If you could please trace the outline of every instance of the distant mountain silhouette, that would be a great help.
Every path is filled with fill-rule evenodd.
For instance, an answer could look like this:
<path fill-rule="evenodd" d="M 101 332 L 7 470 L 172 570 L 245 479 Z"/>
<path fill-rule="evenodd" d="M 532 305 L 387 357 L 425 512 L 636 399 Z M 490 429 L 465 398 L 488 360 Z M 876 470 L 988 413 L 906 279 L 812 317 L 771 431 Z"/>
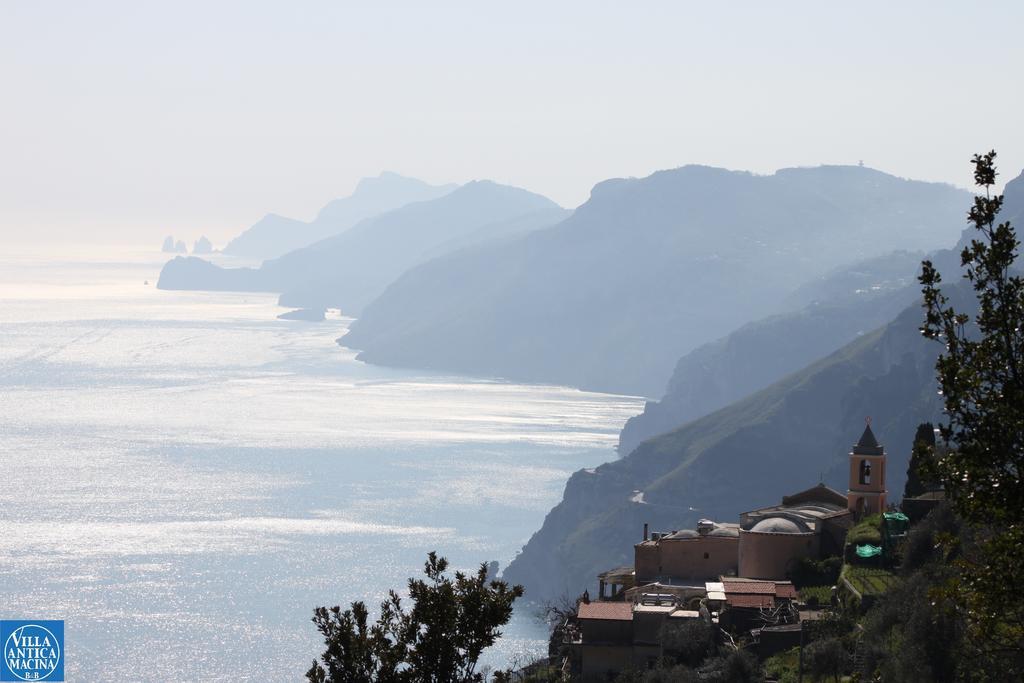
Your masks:
<path fill-rule="evenodd" d="M 747 323 L 783 309 L 784 299 L 803 284 L 840 266 L 898 250 L 931 250 L 951 243 L 960 233 L 970 194 L 950 186 L 905 180 L 866 168 L 841 166 L 782 170 L 768 177 L 695 165 L 636 179 L 607 181 L 596 185 L 589 200 L 559 225 L 493 247 L 466 250 L 431 261 L 405 273 L 365 310 L 340 343 L 362 351 L 360 359 L 379 364 L 431 368 L 659 397 L 675 364 L 682 355 Z"/>
<path fill-rule="evenodd" d="M 457 186 L 453 184 L 434 186 L 419 180 L 384 171 L 379 177 L 362 179 L 351 196 L 334 200 L 322 208 L 314 221 L 309 223 L 269 213 L 250 228 L 229 242 L 223 251 L 231 255 L 257 259 L 273 258 L 342 232 L 364 219 L 395 209 L 410 203 L 437 198 L 454 190 Z"/>
<path fill-rule="evenodd" d="M 176 259 L 164 267 L 157 287 L 165 289 L 216 289 L 282 292 L 281 303 L 291 307 L 317 309 L 340 307 L 347 315 L 355 315 L 405 270 L 436 254 L 550 225 L 565 217 L 566 212 L 548 199 L 528 191 L 487 181 L 475 181 L 436 199 L 413 203 L 366 220 L 342 233 L 266 262 L 258 269 L 222 269 L 212 265 L 203 266 Z"/>
<path fill-rule="evenodd" d="M 927 255 L 922 251 L 895 251 L 880 256 L 840 266 L 821 276 L 811 279 L 787 295 L 781 303 L 786 311 L 796 312 L 811 304 L 834 304 L 853 303 L 885 294 L 911 286 L 916 289 L 922 261 Z M 935 258 L 941 253 L 945 259 L 948 250 L 944 249 L 932 253 L 930 257 Z M 961 228 L 966 231 L 966 219 Z"/>
<path fill-rule="evenodd" d="M 486 240 L 489 229 L 499 236 L 507 236 L 508 230 L 525 231 L 547 226 L 564 217 L 564 210 L 545 197 L 517 188 L 486 181 L 474 181 L 434 201 L 415 203 L 365 222 L 341 234 L 264 264 L 263 270 L 273 281 L 281 283 L 281 305 L 300 307 L 340 307 L 347 315 L 359 315 L 364 307 L 406 270 L 451 245 L 458 249 L 463 240 Z"/>
<path fill-rule="evenodd" d="M 643 413 L 629 420 L 620 435 L 619 452 L 628 453 L 643 441 L 724 407 L 835 351 L 846 344 L 888 322 L 920 295 L 916 279 L 924 253 L 900 251 L 838 269 L 803 286 L 786 298 L 787 305 L 803 305 L 799 309 L 771 316 L 745 325 L 726 336 L 698 347 L 678 360 L 663 399 L 647 402 Z M 951 271 L 956 268 L 951 252 L 945 251 L 932 255 Z"/>
<path fill-rule="evenodd" d="M 228 255 L 256 260 L 273 258 L 293 249 L 309 244 L 309 240 L 316 241 L 309 233 L 310 223 L 268 212 L 262 218 L 229 242 L 222 251 Z M 339 232 L 351 226 L 338 226 Z"/>
<path fill-rule="evenodd" d="M 1012 180 L 1008 182 L 1004 190 L 1004 206 L 999 218 L 1003 221 L 1008 220 L 1012 223 L 1017 231 L 1018 237 L 1024 234 L 1024 170 L 1022 173 Z"/>
<path fill-rule="evenodd" d="M 193 256 L 178 256 L 164 265 L 157 285 L 157 289 L 202 289 L 222 291 L 262 291 L 258 270 L 249 268 L 223 269 L 201 258 Z M 181 283 L 191 283 L 200 281 L 205 286 L 193 288 L 174 285 Z"/>
<path fill-rule="evenodd" d="M 908 287 L 884 296 L 846 304 L 813 304 L 799 312 L 775 316 L 746 325 L 728 336 L 702 346 L 683 357 L 678 363 L 663 399 L 646 403 L 644 413 L 628 420 L 620 436 L 619 452 L 628 453 L 646 439 L 671 430 L 741 399 L 870 331 L 892 317 L 897 310 L 915 299 L 916 291 Z"/>

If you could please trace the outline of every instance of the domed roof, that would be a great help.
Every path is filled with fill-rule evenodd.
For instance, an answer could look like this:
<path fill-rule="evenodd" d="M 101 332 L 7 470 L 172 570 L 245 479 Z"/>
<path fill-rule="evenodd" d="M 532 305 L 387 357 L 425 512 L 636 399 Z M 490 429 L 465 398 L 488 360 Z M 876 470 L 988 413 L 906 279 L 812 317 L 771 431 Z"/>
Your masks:
<path fill-rule="evenodd" d="M 805 532 L 794 521 L 780 517 L 770 517 L 760 521 L 748 531 L 758 533 L 770 533 L 797 534 Z"/>
<path fill-rule="evenodd" d="M 669 535 L 664 538 L 671 539 L 683 539 L 696 538 L 699 536 L 698 531 L 687 529 L 676 531 Z"/>
<path fill-rule="evenodd" d="M 708 533 L 709 536 L 726 537 L 738 537 L 738 531 L 736 528 L 724 527 L 719 527 L 714 529 Z"/>

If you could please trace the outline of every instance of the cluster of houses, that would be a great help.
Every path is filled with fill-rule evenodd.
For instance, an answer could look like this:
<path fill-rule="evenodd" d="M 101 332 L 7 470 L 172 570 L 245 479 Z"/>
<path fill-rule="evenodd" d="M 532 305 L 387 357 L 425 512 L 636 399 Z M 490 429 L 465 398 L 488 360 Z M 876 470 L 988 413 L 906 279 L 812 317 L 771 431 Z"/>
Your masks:
<path fill-rule="evenodd" d="M 599 575 L 599 594 L 593 600 L 586 592 L 578 605 L 575 621 L 568 630 L 570 653 L 565 665 L 584 681 L 606 680 L 620 670 L 652 667 L 662 656 L 661 636 L 665 625 L 698 618 L 730 632 L 752 632 L 764 651 L 787 648 L 799 634 L 801 614 L 795 588 L 787 577 L 802 558 L 818 559 L 842 554 L 848 529 L 862 516 L 886 510 L 885 453 L 868 424 L 849 455 L 850 475 L 846 496 L 822 484 L 782 498 L 781 503 L 743 513 L 737 523 L 700 520 L 695 528 L 652 533 L 645 524 L 642 540 L 634 546 L 634 566 L 615 568 Z"/>

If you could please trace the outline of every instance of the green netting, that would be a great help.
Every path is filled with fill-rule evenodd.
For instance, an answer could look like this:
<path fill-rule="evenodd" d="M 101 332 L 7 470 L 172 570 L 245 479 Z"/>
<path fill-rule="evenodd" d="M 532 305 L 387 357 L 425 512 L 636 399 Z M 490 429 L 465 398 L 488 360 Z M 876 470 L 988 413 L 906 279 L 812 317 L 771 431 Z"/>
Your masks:
<path fill-rule="evenodd" d="M 865 544 L 863 545 L 858 545 L 855 551 L 858 556 L 864 558 L 869 558 L 878 556 L 882 554 L 882 548 L 880 547 L 869 544 Z"/>
<path fill-rule="evenodd" d="M 909 519 L 905 514 L 898 512 L 884 513 L 885 529 L 888 535 L 903 535 L 909 530 Z"/>

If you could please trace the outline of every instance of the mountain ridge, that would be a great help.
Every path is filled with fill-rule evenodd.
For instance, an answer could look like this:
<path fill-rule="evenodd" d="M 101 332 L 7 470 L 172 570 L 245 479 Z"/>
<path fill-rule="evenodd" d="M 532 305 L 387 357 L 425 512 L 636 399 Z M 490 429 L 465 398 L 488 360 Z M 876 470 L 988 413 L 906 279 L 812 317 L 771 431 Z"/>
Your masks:
<path fill-rule="evenodd" d="M 282 305 L 305 308 L 340 308 L 348 315 L 358 315 L 364 305 L 378 295 L 395 278 L 410 267 L 448 247 L 457 250 L 468 244 L 488 241 L 491 231 L 500 236 L 536 229 L 563 218 L 565 210 L 547 198 L 523 189 L 486 181 L 472 181 L 436 199 L 414 202 L 363 221 L 343 232 L 265 262 L 257 269 L 226 269 L 177 260 L 169 262 L 161 272 L 158 287 L 166 289 L 222 289 L 279 292 Z"/>
<path fill-rule="evenodd" d="M 361 178 L 351 195 L 333 200 L 322 207 L 313 221 L 307 222 L 269 212 L 253 225 L 231 240 L 224 248 L 224 253 L 235 256 L 262 260 L 277 257 L 349 229 L 362 220 L 400 207 L 410 203 L 440 197 L 459 187 L 455 183 L 437 186 L 385 170 L 376 177 Z"/>
<path fill-rule="evenodd" d="M 569 385 L 586 389 L 645 396 L 660 396 L 677 360 L 687 352 L 750 321 L 778 311 L 787 294 L 830 268 L 900 248 L 936 249 L 958 237 L 968 193 L 946 185 L 904 180 L 870 169 L 851 167 L 789 169 L 770 176 L 688 165 L 642 178 L 605 180 L 594 187 L 589 200 L 564 221 L 490 250 L 482 250 L 417 266 L 396 279 L 362 314 L 342 340 L 366 362 Z"/>

